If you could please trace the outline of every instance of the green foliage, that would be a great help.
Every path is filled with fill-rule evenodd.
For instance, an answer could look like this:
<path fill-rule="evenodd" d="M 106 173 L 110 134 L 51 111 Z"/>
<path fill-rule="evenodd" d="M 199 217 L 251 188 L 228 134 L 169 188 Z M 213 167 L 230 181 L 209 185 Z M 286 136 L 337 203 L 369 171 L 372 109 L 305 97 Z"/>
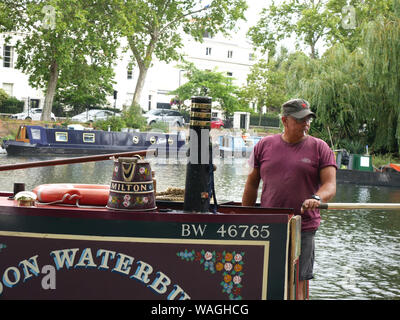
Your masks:
<path fill-rule="evenodd" d="M 277 116 L 269 115 L 265 114 L 261 116 L 259 115 L 250 115 L 250 125 L 255 126 L 262 126 L 275 127 L 279 127 L 280 125 L 280 118 Z"/>
<path fill-rule="evenodd" d="M 250 32 L 254 43 L 263 48 L 275 50 L 278 41 L 296 33 L 299 44 L 305 44 L 311 48 L 310 57 L 299 51 L 283 57 L 274 71 L 284 72 L 286 97 L 301 97 L 310 101 L 312 108 L 318 115 L 311 128 L 311 133 L 327 141 L 335 148 L 345 148 L 353 152 L 358 152 L 368 144 L 372 152 L 399 152 L 400 140 L 400 25 L 400 0 L 373 0 L 369 1 L 353 0 L 333 0 L 319 1 L 317 5 L 310 1 L 309 6 L 303 6 L 307 1 L 286 0 L 279 5 L 272 4 L 262 15 L 260 21 Z M 313 53 L 312 47 L 317 39 L 324 39 L 329 47 L 321 57 Z M 270 67 L 259 79 L 261 85 L 273 78 L 265 75 L 274 69 Z M 266 92 L 270 95 L 275 94 L 275 88 L 270 88 Z M 275 55 L 270 55 L 270 62 L 276 59 Z M 345 26 L 349 21 L 353 24 L 351 28 Z M 325 22 L 321 24 L 321 16 L 325 16 Z M 268 12 L 271 18 L 266 20 Z"/>
<path fill-rule="evenodd" d="M 279 111 L 281 106 L 287 98 L 286 84 L 285 86 L 286 75 L 284 71 L 281 67 L 281 63 L 287 58 L 287 51 L 282 47 L 280 54 L 275 58 L 271 58 L 269 61 L 261 60 L 252 66 L 249 74 L 247 78 L 247 84 L 241 91 L 241 98 L 245 104 L 256 103 L 258 107 L 259 114 L 261 115 L 263 106 L 267 106 L 267 112 L 272 111 Z"/>
<path fill-rule="evenodd" d="M 346 139 L 342 139 L 337 147 L 337 149 L 344 149 L 351 153 L 358 154 L 364 154 L 366 151 L 366 144 L 362 142 L 364 141 L 359 140 Z"/>
<path fill-rule="evenodd" d="M 274 55 L 276 48 L 277 42 L 293 34 L 296 35 L 296 40 L 305 44 L 310 48 L 310 56 L 317 59 L 317 55 L 316 45 L 319 40 L 322 39 L 325 32 L 325 25 L 328 19 L 326 12 L 323 8 L 325 1 L 320 1 L 316 2 L 312 0 L 296 1 L 298 0 L 287 0 L 278 5 L 272 4 L 261 12 L 260 18 L 257 24 L 249 30 L 249 35 L 255 44 Z"/>
<path fill-rule="evenodd" d="M 399 158 L 396 154 L 388 153 L 386 154 L 376 154 L 372 155 L 372 162 L 374 166 L 374 167 L 378 168 L 385 165 L 392 163 L 398 164 L 400 163 L 400 159 Z"/>
<path fill-rule="evenodd" d="M 274 54 L 279 41 L 294 36 L 298 48 L 304 45 L 309 49 L 309 56 L 314 59 L 320 57 L 316 47 L 318 43 L 324 41 L 328 46 L 332 46 L 337 43 L 343 44 L 348 50 L 352 51 L 359 47 L 362 40 L 362 34 L 363 24 L 375 20 L 378 15 L 390 16 L 394 10 L 393 4 L 398 0 L 323 0 L 319 1 L 309 0 L 297 1 L 299 0 L 286 0 L 280 1 L 279 5 L 273 2 L 270 6 L 262 11 L 258 23 L 249 30 L 248 34 L 255 45 Z"/>
<path fill-rule="evenodd" d="M 0 105 L 2 105 L 4 101 L 6 101 L 9 97 L 7 93 L 2 89 L 0 87 Z"/>
<path fill-rule="evenodd" d="M 0 89 L 0 113 L 7 113 L 12 114 L 19 113 L 23 111 L 24 103 L 25 102 L 21 101 L 14 97 L 10 97 L 3 91 L 5 90 Z"/>
<path fill-rule="evenodd" d="M 168 123 L 162 122 L 155 122 L 151 124 L 150 129 L 152 131 L 161 132 L 165 132 L 165 133 L 169 131 L 169 128 Z"/>
<path fill-rule="evenodd" d="M 146 128 L 146 118 L 143 117 L 141 107 L 138 105 L 133 105 L 128 108 L 127 111 L 123 112 L 123 116 L 122 116 L 125 122 L 126 126 L 126 127 L 138 129 L 142 130 Z"/>
<path fill-rule="evenodd" d="M 111 117 L 106 120 L 98 120 L 93 123 L 93 127 L 97 129 L 100 129 L 106 131 L 107 131 L 109 127 L 111 131 L 121 131 L 122 128 L 126 127 L 125 120 L 120 117 L 116 116 L 112 116 L 114 117 Z"/>
<path fill-rule="evenodd" d="M 239 110 L 240 103 L 238 98 L 239 88 L 232 84 L 232 78 L 220 72 L 215 71 L 200 70 L 195 67 L 193 63 L 187 63 L 178 67 L 186 71 L 185 76 L 189 79 L 186 83 L 170 93 L 172 95 L 176 95 L 180 101 L 189 100 L 192 96 L 196 96 L 200 94 L 205 94 L 213 98 L 213 101 L 218 101 L 226 116 L 232 115 L 234 112 Z M 205 89 L 207 93 L 203 93 Z"/>
<path fill-rule="evenodd" d="M 45 89 L 46 94 L 42 119 L 49 119 L 54 95 L 58 89 L 59 101 L 80 102 L 91 95 L 102 98 L 111 91 L 112 63 L 116 56 L 116 49 L 119 44 L 116 38 L 115 26 L 113 13 L 119 0 L 73 0 L 30 1 L 25 5 L 25 0 L 16 0 L 15 3 L 19 5 L 18 11 L 24 18 L 18 20 L 17 29 L 25 34 L 17 44 L 18 57 L 16 67 L 29 75 L 29 82 L 32 87 Z M 46 12 L 46 8 L 52 8 L 52 12 Z"/>

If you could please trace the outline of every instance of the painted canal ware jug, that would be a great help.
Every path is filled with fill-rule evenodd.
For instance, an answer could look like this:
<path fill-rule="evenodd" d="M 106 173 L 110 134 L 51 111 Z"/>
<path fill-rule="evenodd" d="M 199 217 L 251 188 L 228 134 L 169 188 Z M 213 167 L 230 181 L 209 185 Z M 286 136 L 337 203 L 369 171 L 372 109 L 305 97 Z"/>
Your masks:
<path fill-rule="evenodd" d="M 156 210 L 154 186 L 151 167 L 149 162 L 143 160 L 138 156 L 130 158 L 122 157 L 114 160 L 114 166 L 107 208 L 115 210 L 145 211 Z"/>

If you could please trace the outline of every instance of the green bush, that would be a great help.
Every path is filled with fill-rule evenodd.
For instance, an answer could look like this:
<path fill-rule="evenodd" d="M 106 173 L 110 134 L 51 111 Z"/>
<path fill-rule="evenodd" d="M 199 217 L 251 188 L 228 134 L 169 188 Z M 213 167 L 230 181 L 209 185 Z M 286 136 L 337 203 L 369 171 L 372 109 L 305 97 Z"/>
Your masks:
<path fill-rule="evenodd" d="M 4 96 L 0 94 L 0 113 L 8 113 L 13 114 L 22 112 L 24 107 L 24 102 L 19 100 L 14 97 L 7 97 L 6 99 L 2 99 Z"/>
<path fill-rule="evenodd" d="M 169 131 L 169 127 L 168 123 L 164 122 L 155 122 L 151 124 L 150 129 L 151 130 L 165 132 L 165 133 Z"/>
<path fill-rule="evenodd" d="M 121 131 L 122 128 L 130 128 L 144 130 L 146 129 L 146 119 L 142 116 L 140 106 L 133 107 L 129 107 L 126 111 L 122 112 L 122 116 L 115 116 L 111 117 L 106 120 L 99 120 L 94 122 L 93 125 L 94 128 L 103 130 L 107 131 L 109 126 L 111 131 Z"/>
<path fill-rule="evenodd" d="M 111 117 L 106 120 L 99 120 L 94 122 L 93 125 L 94 128 L 99 129 L 106 131 L 107 131 L 109 126 L 111 131 L 121 131 L 122 128 L 126 127 L 126 124 L 123 118 L 115 116 Z"/>
<path fill-rule="evenodd" d="M 2 89 L 0 87 L 0 105 L 2 105 L 4 101 L 8 99 L 9 97 L 7 93 Z"/>
<path fill-rule="evenodd" d="M 146 129 L 147 122 L 145 117 L 143 117 L 141 108 L 138 104 L 134 106 L 130 106 L 122 115 L 125 121 L 126 127 L 131 128 L 143 130 Z"/>
<path fill-rule="evenodd" d="M 279 127 L 280 122 L 280 118 L 276 116 L 266 115 L 265 114 L 260 117 L 258 114 L 254 114 L 250 115 L 250 125 L 253 126 L 262 126 L 275 127 Z"/>

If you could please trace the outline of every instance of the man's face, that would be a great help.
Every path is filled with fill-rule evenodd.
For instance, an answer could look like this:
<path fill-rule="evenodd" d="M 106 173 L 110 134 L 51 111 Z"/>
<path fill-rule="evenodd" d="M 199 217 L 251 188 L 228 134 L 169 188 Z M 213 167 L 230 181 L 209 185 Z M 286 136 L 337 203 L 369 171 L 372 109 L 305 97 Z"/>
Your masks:
<path fill-rule="evenodd" d="M 297 119 L 291 116 L 286 116 L 282 118 L 285 128 L 285 132 L 290 135 L 299 137 L 307 134 L 310 128 L 310 123 L 312 122 L 313 118 L 311 115 L 301 119 Z"/>

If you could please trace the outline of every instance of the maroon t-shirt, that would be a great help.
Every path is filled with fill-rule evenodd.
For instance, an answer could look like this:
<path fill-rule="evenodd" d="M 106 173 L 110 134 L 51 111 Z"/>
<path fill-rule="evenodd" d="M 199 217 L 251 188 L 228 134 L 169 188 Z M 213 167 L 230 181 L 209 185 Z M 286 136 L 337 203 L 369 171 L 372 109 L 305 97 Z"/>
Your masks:
<path fill-rule="evenodd" d="M 323 140 L 310 136 L 298 143 L 294 144 L 287 143 L 281 137 L 281 133 L 276 135 L 268 136 L 260 140 L 255 147 L 249 161 L 251 166 L 260 169 L 260 173 L 263 184 L 261 198 L 261 206 L 268 207 L 293 208 L 296 215 L 301 213 L 301 206 L 305 199 L 309 199 L 312 195 L 316 193 L 320 186 L 320 178 L 319 173 L 320 169 L 329 166 L 333 166 L 337 169 L 334 153 Z M 302 214 L 302 231 L 316 230 L 320 224 L 320 213 L 318 209 L 316 210 L 309 210 Z"/>

